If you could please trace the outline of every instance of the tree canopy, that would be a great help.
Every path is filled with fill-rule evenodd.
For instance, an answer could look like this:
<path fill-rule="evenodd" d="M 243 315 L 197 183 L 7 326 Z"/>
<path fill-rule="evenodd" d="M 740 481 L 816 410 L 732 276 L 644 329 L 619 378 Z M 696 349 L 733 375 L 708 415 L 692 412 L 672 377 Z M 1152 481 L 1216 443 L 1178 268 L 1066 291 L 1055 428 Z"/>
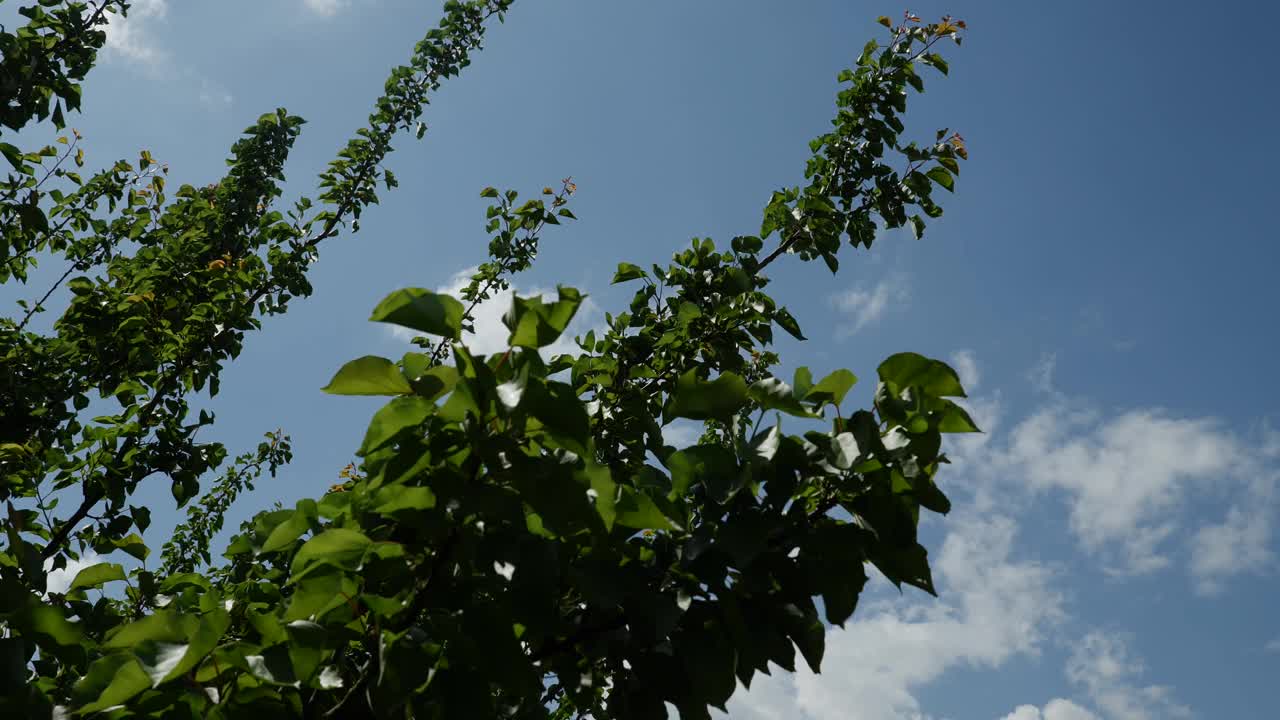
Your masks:
<path fill-rule="evenodd" d="M 228 449 L 197 436 L 215 417 L 192 400 L 218 395 L 220 374 L 262 322 L 312 293 L 307 275 L 325 240 L 358 231 L 361 214 L 397 184 L 387 162 L 396 137 L 426 133 L 420 117 L 431 94 L 465 68 L 513 0 L 446 1 L 442 19 L 390 75 L 367 123 L 319 176 L 316 196 L 280 209 L 286 160 L 304 121 L 282 109 L 264 115 L 232 146 L 225 177 L 208 186 L 167 187 L 168 168 L 148 154 L 88 171 L 81 134 L 65 129 L 112 18 L 130 3 L 45 0 L 20 10 L 25 26 L 0 29 L 0 149 L 9 167 L 0 188 L 0 282 L 26 283 L 37 261 L 66 268 L 46 293 L 0 321 L 0 500 L 5 501 L 0 572 L 0 708 L 7 716 L 144 718 L 359 717 L 663 718 L 669 702 L 685 719 L 706 718 L 761 671 L 821 666 L 826 625 L 849 621 L 873 564 L 891 582 L 934 592 L 926 550 L 916 539 L 920 512 L 950 510 L 934 478 L 946 460 L 941 434 L 975 431 L 956 372 L 942 362 L 909 352 L 892 355 L 876 369 L 874 406 L 846 408 L 855 373 L 775 375 L 774 328 L 803 340 L 800 321 L 766 292 L 771 264 L 818 260 L 837 273 L 845 246 L 871 248 L 880 228 L 909 227 L 918 238 L 942 211 L 932 193 L 952 189 L 966 152 L 961 136 L 942 129 L 922 143 L 903 139 L 909 91 L 923 92 L 922 67 L 948 72 L 939 44 L 960 41 L 963 21 L 880 18 L 887 37 L 870 41 L 840 78 L 832 129 L 810 142 L 804 185 L 779 189 L 767 200 L 758 232 L 719 243 L 699 238 L 664 267 L 619 263 L 614 281 L 636 287 L 631 302 L 564 354 L 549 353 L 583 302 L 582 292 L 562 285 L 553 297 L 516 297 L 505 317 L 509 348 L 485 357 L 467 349 L 475 309 L 535 262 L 542 234 L 573 218 L 571 179 L 528 198 L 486 187 L 488 258 L 457 298 L 420 288 L 397 289 L 372 309 L 370 319 L 414 330 L 416 349 L 399 358 L 359 357 L 337 369 L 325 392 L 385 396 L 339 485 L 318 480 L 316 497 L 254 515 L 222 550 L 211 547 L 228 508 L 264 472 L 275 473 L 292 458 L 288 437 L 278 433 L 228 463 Z M 154 557 L 146 538 L 151 512 L 130 502 L 142 480 L 165 477 L 187 517 Z M 104 559 L 77 572 L 66 592 L 49 592 L 47 574 L 90 551 Z M 677 419 L 703 421 L 706 432 L 689 448 L 667 444 L 662 429 Z M 29 327 L 61 288 L 71 295 L 47 333 Z M 16 146 L 21 139 L 52 130 L 57 140 L 34 150 Z"/>

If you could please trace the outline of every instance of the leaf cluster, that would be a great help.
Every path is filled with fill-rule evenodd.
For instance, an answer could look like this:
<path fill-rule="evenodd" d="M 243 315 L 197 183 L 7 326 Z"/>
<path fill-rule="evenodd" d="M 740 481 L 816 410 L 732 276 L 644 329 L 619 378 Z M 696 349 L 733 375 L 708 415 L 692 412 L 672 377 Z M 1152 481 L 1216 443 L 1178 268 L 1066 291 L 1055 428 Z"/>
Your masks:
<path fill-rule="evenodd" d="M 202 496 L 199 482 L 223 465 L 226 449 L 196 437 L 214 418 L 191 401 L 218 393 L 220 371 L 239 355 L 247 334 L 312 291 L 306 275 L 321 242 L 348 228 L 396 181 L 383 164 L 398 132 L 426 130 L 419 119 L 431 91 L 467 65 L 490 17 L 503 17 L 510 0 L 445 2 L 443 19 L 391 75 L 370 119 L 321 175 L 319 196 L 279 212 L 285 162 L 303 121 L 281 110 L 264 116 L 235 144 L 221 181 L 166 194 L 167 169 L 146 153 L 83 178 L 63 165 L 84 163 L 78 132 L 34 153 L 0 145 L 12 169 L 0 191 L 2 281 L 26 282 L 35 262 L 61 259 L 68 271 L 18 318 L 0 320 L 0 500 L 7 502 L 0 565 L 0 712 L 25 717 L 78 715 L 123 718 L 365 717 L 664 718 L 668 702 L 686 719 L 706 718 L 761 672 L 821 667 L 826 626 L 849 620 L 873 565 L 892 582 L 934 592 L 927 553 L 916 536 L 921 509 L 946 514 L 950 504 L 937 483 L 945 433 L 975 431 L 956 372 L 938 360 L 901 352 L 881 364 L 872 408 L 847 408 L 854 372 L 775 374 L 774 328 L 804 340 L 799 320 L 768 293 L 767 267 L 784 256 L 821 260 L 834 273 L 842 246 L 870 247 L 878 227 L 923 227 L 942 212 L 930 194 L 936 185 L 951 191 L 966 149 L 958 136 L 941 132 L 926 146 L 901 141 L 908 90 L 923 90 L 917 64 L 948 71 L 934 47 L 964 26 L 949 19 L 927 26 L 910 14 L 841 75 L 834 128 L 811 143 L 805 185 L 781 189 L 767 202 L 758 235 L 734 237 L 725 249 L 701 238 L 663 267 L 620 263 L 614 281 L 636 287 L 630 304 L 564 354 L 550 354 L 586 298 L 567 286 L 551 297 L 515 297 L 505 318 L 506 350 L 485 357 L 467 347 L 476 309 L 534 262 L 544 230 L 568 218 L 572 181 L 522 204 L 517 193 L 486 189 L 488 257 L 456 298 L 419 288 L 398 289 L 373 308 L 370 319 L 418 332 L 416 348 L 399 358 L 361 356 L 338 369 L 326 392 L 385 397 L 341 481 L 321 496 L 261 512 L 244 523 L 216 562 L 210 546 L 234 500 L 291 459 L 289 440 L 278 432 L 234 461 Z M 65 18 L 97 26 L 80 5 L 49 0 L 18 33 L 0 32 L 0 45 L 66 58 L 56 73 L 13 81 L 46 99 L 67 97 L 102 41 L 100 31 L 75 31 Z M 128 504 L 140 482 L 159 474 L 188 511 L 151 570 L 144 539 L 150 511 Z M 63 567 L 89 550 L 112 557 L 79 570 L 65 592 L 48 592 L 44 567 Z M 704 422 L 705 434 L 689 448 L 668 444 L 663 430 L 678 419 Z M 72 298 L 49 332 L 30 327 L 59 286 Z M 37 105 L 9 104 L 15 123 L 44 118 Z M 59 514 L 57 503 L 76 487 L 83 496 L 78 508 Z"/>

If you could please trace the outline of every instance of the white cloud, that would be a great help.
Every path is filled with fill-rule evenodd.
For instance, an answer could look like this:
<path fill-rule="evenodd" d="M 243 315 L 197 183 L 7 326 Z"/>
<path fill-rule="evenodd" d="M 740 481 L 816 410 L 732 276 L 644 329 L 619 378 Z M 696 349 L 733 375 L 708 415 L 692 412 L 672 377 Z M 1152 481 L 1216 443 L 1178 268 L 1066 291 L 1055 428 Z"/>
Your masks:
<path fill-rule="evenodd" d="M 233 102 L 233 97 L 227 89 L 206 79 L 201 81 L 198 97 L 199 101 L 204 105 L 212 109 L 216 109 L 229 107 Z"/>
<path fill-rule="evenodd" d="M 1028 378 L 1033 388 L 1039 392 L 1050 394 L 1055 392 L 1053 380 L 1053 376 L 1056 369 L 1056 354 L 1046 352 L 1028 374 Z"/>
<path fill-rule="evenodd" d="M 861 609 L 844 630 L 829 630 L 822 675 L 815 675 L 801 664 L 796 675 L 781 673 L 754 679 L 751 691 L 740 691 L 729 704 L 733 720 L 796 718 L 800 720 L 895 720 L 923 716 L 914 691 L 954 667 L 999 667 L 1017 655 L 1036 655 L 1047 629 L 1062 617 L 1060 596 L 1050 587 L 1050 571 L 1037 563 L 1012 559 L 1016 529 L 1014 521 L 1003 517 L 954 514 L 947 522 L 948 534 L 934 563 L 942 600 L 908 604 L 881 602 Z"/>
<path fill-rule="evenodd" d="M 1085 690 L 1096 705 L 1110 720 L 1147 720 L 1191 717 L 1190 709 L 1174 700 L 1172 688 L 1160 685 L 1139 685 L 1134 682 L 1146 671 L 1143 662 L 1132 656 L 1124 639 L 1116 634 L 1093 631 L 1085 635 L 1075 647 L 1067 664 L 1067 678 Z"/>
<path fill-rule="evenodd" d="M 944 487 L 970 489 L 952 494 L 956 509 L 941 526 L 948 533 L 933 560 L 941 600 L 894 605 L 869 595 L 845 630 L 830 630 L 823 675 L 815 676 L 801 665 L 798 673 L 756 678 L 750 691 L 741 691 L 729 705 L 733 720 L 926 719 L 917 692 L 947 672 L 960 668 L 997 669 L 1016 659 L 1034 657 L 1043 641 L 1059 638 L 1066 617 L 1049 568 L 1014 556 L 1017 525 L 1003 514 L 1026 508 L 1028 500 L 1063 502 L 1071 530 L 1085 552 L 1105 557 L 1124 572 L 1150 571 L 1166 565 L 1186 540 L 1192 556 L 1186 564 L 1201 588 L 1267 562 L 1276 473 L 1269 469 L 1280 454 L 1280 436 L 1264 427 L 1261 442 L 1246 441 L 1212 418 L 1178 417 L 1153 408 L 1104 413 L 1068 399 L 1052 389 L 1053 355 L 1041 362 L 1042 406 L 1020 421 L 1005 425 L 999 391 L 963 401 L 987 434 L 947 438 L 948 453 L 956 462 L 942 478 Z M 1055 698 L 1042 706 L 1021 705 L 1003 720 L 1141 720 L 1185 717 L 1189 712 L 1169 687 L 1141 682 L 1142 667 L 1120 638 L 1091 632 L 1074 649 L 1066 671 L 1084 699 Z M 1235 503 L 1219 525 L 1191 519 L 1185 511 L 1190 502 L 1216 498 Z M 966 381 L 981 380 L 981 367 L 974 353 L 956 353 L 951 360 Z M 1280 653 L 1280 637 L 1269 648 Z"/>
<path fill-rule="evenodd" d="M 1269 548 L 1270 542 L 1273 504 L 1270 500 L 1270 488 L 1251 496 L 1248 506 L 1235 506 L 1230 509 L 1225 520 L 1221 523 L 1201 527 L 1191 540 L 1191 571 L 1197 579 L 1197 590 L 1203 595 L 1212 595 L 1221 591 L 1223 579 L 1240 572 L 1258 572 L 1272 565 L 1275 557 Z"/>
<path fill-rule="evenodd" d="M 327 17 L 332 16 L 349 5 L 348 0 L 304 0 L 304 4 L 308 9 L 317 14 Z"/>
<path fill-rule="evenodd" d="M 677 448 L 684 448 L 695 444 L 705 431 L 702 423 L 694 421 L 678 419 L 667 425 L 663 426 L 662 431 L 663 440 L 667 444 Z"/>
<path fill-rule="evenodd" d="M 959 350 L 952 354 L 950 358 L 952 367 L 956 370 L 963 386 L 967 393 L 975 390 L 980 386 L 981 376 L 977 363 L 976 354 L 971 350 Z"/>
<path fill-rule="evenodd" d="M 1062 699 L 1053 699 L 1041 709 L 1031 705 L 1021 705 L 1002 720 L 1100 720 L 1097 715 L 1087 709 L 1068 700 Z"/>
<path fill-rule="evenodd" d="M 830 299 L 833 306 L 841 313 L 847 316 L 847 320 L 840 325 L 838 333 L 840 337 L 850 336 L 875 323 L 890 309 L 891 305 L 899 305 L 908 301 L 911 293 L 903 276 L 892 276 L 879 282 L 871 289 L 854 288 L 834 295 Z"/>
<path fill-rule="evenodd" d="M 109 55 L 114 55 L 133 62 L 155 67 L 166 61 L 167 54 L 156 45 L 152 26 L 156 22 L 164 19 L 168 11 L 168 0 L 133 0 L 127 17 L 118 14 L 112 15 L 106 29 L 107 36 L 106 47 Z"/>
<path fill-rule="evenodd" d="M 507 351 L 510 332 L 501 320 L 511 306 L 513 296 L 518 293 L 521 297 L 540 296 L 548 300 L 556 298 L 556 291 L 537 287 L 526 290 L 513 286 L 507 290 L 496 294 L 473 310 L 475 333 L 464 335 L 465 344 L 474 353 L 484 355 Z M 558 354 L 580 352 L 572 338 L 602 327 L 602 310 L 588 296 L 580 306 L 574 318 L 561 336 L 552 344 L 539 350 L 543 358 L 550 358 Z M 472 267 L 459 271 L 447 284 L 435 291 L 459 297 L 460 292 L 468 283 L 476 268 Z M 415 331 L 395 325 L 387 325 L 388 331 L 395 338 L 407 341 L 419 335 Z"/>
<path fill-rule="evenodd" d="M 45 570 L 47 574 L 46 583 L 46 593 L 65 593 L 76 576 L 82 569 L 99 563 L 103 559 L 96 553 L 90 550 L 82 554 L 79 560 L 68 560 L 65 567 L 61 569 L 52 569 L 52 559 L 45 561 Z"/>
<path fill-rule="evenodd" d="M 1065 491 L 1072 531 L 1087 551 L 1102 557 L 1112 572 L 1124 574 L 1148 573 L 1171 565 L 1170 544 L 1182 524 L 1181 511 L 1190 497 L 1224 492 L 1241 504 L 1229 511 L 1221 525 L 1202 525 L 1190 544 L 1190 569 L 1202 591 L 1211 592 L 1222 579 L 1238 573 L 1262 571 L 1271 561 L 1270 540 L 1276 471 L 1269 469 L 1260 448 L 1244 443 L 1211 418 L 1179 418 L 1155 409 L 1134 409 L 1110 417 L 1057 400 L 1026 418 L 1010 431 L 1005 448 L 993 452 L 992 462 L 1002 481 L 1037 490 Z"/>

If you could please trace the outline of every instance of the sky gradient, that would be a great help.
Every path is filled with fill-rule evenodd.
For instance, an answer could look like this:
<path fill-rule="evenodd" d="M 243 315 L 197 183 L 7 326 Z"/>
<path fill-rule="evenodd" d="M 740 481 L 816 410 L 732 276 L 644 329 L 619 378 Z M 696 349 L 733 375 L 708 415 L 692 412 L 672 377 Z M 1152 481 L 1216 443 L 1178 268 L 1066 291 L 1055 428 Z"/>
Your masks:
<path fill-rule="evenodd" d="M 830 633 L 824 673 L 759 679 L 729 705 L 732 719 L 1118 720 L 1275 717 L 1273 686 L 1280 669 L 1276 521 L 1280 493 L 1280 383 L 1275 288 L 1280 255 L 1269 211 L 1279 200 L 1270 134 L 1278 105 L 1275 54 L 1247 29 L 1277 27 L 1280 8 L 1272 4 L 1172 2 L 1119 12 L 1115 3 L 1025 4 L 953 0 L 912 4 L 920 16 L 956 15 L 970 24 L 964 47 L 949 51 L 951 77 L 930 74 L 906 117 L 917 138 L 945 126 L 963 133 L 972 157 L 923 241 L 891 231 L 869 252 L 844 250 L 839 276 L 811 263 L 777 262 L 772 291 L 797 317 L 811 340 L 779 342 L 785 373 L 804 363 L 818 375 L 847 366 L 864 379 L 851 402 L 869 402 L 876 364 L 892 352 L 909 350 L 948 359 L 964 374 L 982 436 L 951 443 L 954 464 L 939 475 L 956 509 L 925 527 L 941 598 L 872 582 L 850 626 Z M 517 0 L 505 25 L 495 26 L 473 64 L 431 101 L 424 141 L 402 138 L 389 162 L 401 185 L 367 213 L 359 235 L 327 241 L 312 275 L 316 294 L 266 325 L 224 376 L 212 438 L 236 455 L 279 426 L 294 438 L 296 462 L 242 500 L 228 526 L 270 505 L 322 493 L 350 460 L 377 401 L 328 396 L 318 391 L 344 361 L 363 354 L 399 355 L 406 340 L 366 319 L 375 302 L 397 286 L 458 287 L 459 273 L 485 259 L 483 186 L 517 189 L 528 195 L 573 175 L 579 221 L 547 233 L 535 268 L 517 281 L 522 294 L 571 284 L 592 296 L 575 328 L 587 330 L 629 296 L 608 284 L 617 262 L 662 263 L 695 236 L 719 241 L 756 230 L 770 191 L 801 181 L 808 140 L 828 128 L 839 72 L 879 30 L 874 17 L 903 9 L 860 2 Z M 171 167 L 171 182 L 212 183 L 237 133 L 263 113 L 282 106 L 308 120 L 288 168 L 290 194 L 314 194 L 314 176 L 365 117 L 387 73 L 438 18 L 438 3 L 403 0 L 224 0 L 215 4 L 146 0 L 110 29 L 110 47 L 86 84 L 84 114 L 69 121 L 83 133 L 91 168 L 147 149 Z M 179 516 L 163 482 L 143 488 L 156 520 L 147 538 L 157 548 Z M 500 342 L 500 302 L 482 311 L 478 344 Z M 39 283 L 0 294 L 6 302 L 36 294 Z"/>

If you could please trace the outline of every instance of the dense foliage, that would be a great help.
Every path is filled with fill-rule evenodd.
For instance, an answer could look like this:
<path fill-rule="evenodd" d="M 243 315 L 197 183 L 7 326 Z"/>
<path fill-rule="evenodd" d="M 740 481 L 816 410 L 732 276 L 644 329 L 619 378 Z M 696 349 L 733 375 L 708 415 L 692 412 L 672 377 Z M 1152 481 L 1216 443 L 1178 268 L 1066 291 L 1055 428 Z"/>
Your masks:
<path fill-rule="evenodd" d="M 803 339 L 798 320 L 766 293 L 768 266 L 788 256 L 838 270 L 841 246 L 870 247 L 879 227 L 923 229 L 942 212 L 930 195 L 937 185 L 951 191 L 965 145 L 945 130 L 923 145 L 900 140 L 909 89 L 923 90 L 919 66 L 948 70 L 935 45 L 958 38 L 963 22 L 882 21 L 888 40 L 868 43 L 841 83 L 832 130 L 811 142 L 805 185 L 774 192 L 758 235 L 734 237 L 724 249 L 702 238 L 664 267 L 620 264 L 614 281 L 637 287 L 629 307 L 560 356 L 541 351 L 559 338 L 583 301 L 581 292 L 562 286 L 555 298 L 516 298 L 505 318 L 509 349 L 485 358 L 467 349 L 473 311 L 534 261 L 543 231 L 571 218 L 572 181 L 523 203 L 515 193 L 487 189 L 489 258 L 457 299 L 421 289 L 396 290 L 374 308 L 371 319 L 418 331 L 417 349 L 398 359 L 363 356 L 337 370 L 328 393 L 391 396 L 370 422 L 354 465 L 322 496 L 255 515 L 218 558 L 210 547 L 228 507 L 265 469 L 273 474 L 292 457 L 287 437 L 277 433 L 230 464 L 201 494 L 201 482 L 224 464 L 226 449 L 196 438 L 214 416 L 188 411 L 193 397 L 217 395 L 220 371 L 240 353 L 247 333 L 312 290 L 306 276 L 323 240 L 359 228 L 359 215 L 396 181 L 384 164 L 400 131 L 417 132 L 428 94 L 467 65 L 492 18 L 502 19 L 512 0 L 446 2 L 442 21 L 390 77 L 368 123 L 320 176 L 318 197 L 278 210 L 286 158 L 304 122 L 282 110 L 265 115 L 234 144 L 226 177 L 207 187 L 166 188 L 167 169 L 148 154 L 89 173 L 78 132 L 32 152 L 0 141 L 9 169 L 0 189 L 0 282 L 26 282 L 37 262 L 66 265 L 47 293 L 0 322 L 0 500 L 5 500 L 0 575 L 0 712 L 6 717 L 103 716 L 117 718 L 379 717 L 662 718 L 670 702 L 684 718 L 704 718 L 761 671 L 822 663 L 825 623 L 843 624 L 853 613 L 871 562 L 891 581 L 933 592 L 926 551 L 915 538 L 921 509 L 945 513 L 950 505 L 933 480 L 944 462 L 941 433 L 974 431 L 956 373 L 943 363 L 907 352 L 880 364 L 874 408 L 849 412 L 843 402 L 856 377 L 845 369 L 815 380 L 803 367 L 788 380 L 774 376 L 773 327 Z M 130 3 L 45 1 L 21 10 L 26 26 L 0 30 L 0 108 L 6 133 L 46 122 L 61 132 L 104 39 L 103 23 Z M 153 564 L 144 537 L 150 512 L 129 502 L 140 481 L 165 476 L 188 515 Z M 109 558 L 79 570 L 66 592 L 48 592 L 46 574 L 91 550 Z M 662 428 L 681 418 L 705 422 L 705 435 L 691 448 L 667 445 Z M 47 332 L 29 327 L 61 288 L 71 297 Z"/>

